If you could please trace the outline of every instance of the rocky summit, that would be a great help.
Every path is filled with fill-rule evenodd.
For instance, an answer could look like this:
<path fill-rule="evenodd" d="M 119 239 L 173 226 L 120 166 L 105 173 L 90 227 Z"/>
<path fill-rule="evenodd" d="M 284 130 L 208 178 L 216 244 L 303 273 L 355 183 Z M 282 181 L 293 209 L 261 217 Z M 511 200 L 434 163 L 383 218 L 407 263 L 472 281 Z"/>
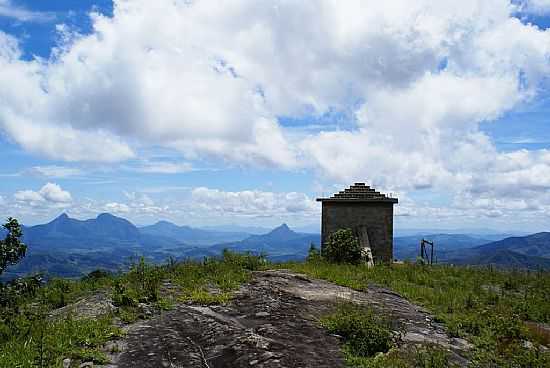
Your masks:
<path fill-rule="evenodd" d="M 434 317 L 420 307 L 411 303 L 393 291 L 372 285 L 364 293 L 285 270 L 254 272 L 251 281 L 241 286 L 227 305 L 201 305 L 193 303 L 178 303 L 172 310 L 154 313 L 143 306 L 144 312 L 149 318 L 124 326 L 125 334 L 122 339 L 107 344 L 104 349 L 111 361 L 103 368 L 196 367 L 210 368 L 249 367 L 341 367 L 345 365 L 341 350 L 342 338 L 329 332 L 320 325 L 319 319 L 335 308 L 339 303 L 347 301 L 362 305 L 369 305 L 378 313 L 391 317 L 399 349 L 408 349 L 420 345 L 436 345 L 450 353 L 450 361 L 459 366 L 465 366 L 469 363 L 466 358 L 470 345 L 464 340 L 450 337 L 443 326 L 434 322 Z M 90 304 L 99 303 L 103 312 L 108 301 L 98 301 L 97 294 L 92 301 L 80 301 L 80 305 L 87 305 L 87 317 Z M 72 311 L 78 316 L 78 302 Z M 170 289 L 171 284 L 165 284 L 164 289 Z"/>

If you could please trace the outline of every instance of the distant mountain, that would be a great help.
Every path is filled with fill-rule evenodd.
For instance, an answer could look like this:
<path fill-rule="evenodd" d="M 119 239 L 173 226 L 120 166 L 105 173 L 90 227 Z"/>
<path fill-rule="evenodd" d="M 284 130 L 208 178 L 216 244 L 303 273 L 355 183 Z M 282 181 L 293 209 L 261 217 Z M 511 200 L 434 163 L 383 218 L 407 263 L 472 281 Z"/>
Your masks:
<path fill-rule="evenodd" d="M 2 278 L 8 278 L 32 272 L 42 272 L 65 277 L 76 277 L 97 268 L 115 270 L 126 267 L 130 259 L 142 256 L 153 262 L 162 262 L 171 256 L 177 259 L 210 257 L 218 255 L 226 248 L 241 252 L 266 253 L 272 261 L 300 260 L 305 258 L 311 243 L 320 246 L 320 235 L 292 230 L 285 224 L 263 234 L 250 235 L 243 232 L 218 231 L 180 226 L 164 221 L 139 228 L 127 220 L 104 212 L 93 219 L 77 220 L 63 214 L 45 225 L 23 226 L 23 241 L 29 246 L 27 255 L 20 264 L 9 268 Z M 419 234 L 394 238 L 394 254 L 397 259 L 416 259 L 419 249 L 420 239 L 425 238 L 435 242 L 435 254 L 438 262 L 477 265 L 492 264 L 500 266 L 536 269 L 540 267 L 550 268 L 550 233 L 540 233 L 527 236 L 515 236 L 492 242 L 491 237 L 475 236 L 464 234 L 435 234 Z M 0 231 L 0 238 L 6 233 Z"/>
<path fill-rule="evenodd" d="M 139 232 L 146 235 L 167 238 L 175 240 L 179 242 L 191 245 L 213 245 L 221 242 L 230 241 L 239 241 L 247 238 L 251 234 L 243 232 L 231 232 L 208 230 L 194 228 L 187 226 L 179 226 L 167 221 L 160 221 L 152 225 L 146 226 L 139 228 Z"/>
<path fill-rule="evenodd" d="M 23 227 L 23 241 L 30 247 L 45 250 L 59 250 L 92 249 L 128 247 L 140 245 L 140 234 L 138 229 L 130 222 L 122 218 L 110 214 L 104 213 L 99 215 L 94 219 L 84 220 L 84 221 L 71 218 L 64 213 L 52 221 L 46 224 L 27 227 Z"/>
<path fill-rule="evenodd" d="M 539 268 L 550 268 L 550 233 L 544 232 L 521 237 L 512 237 L 471 248 L 466 252 L 457 251 L 449 252 L 446 256 L 447 263 L 480 265 L 491 264 L 502 267 L 538 269 Z"/>
<path fill-rule="evenodd" d="M 253 235 L 239 242 L 230 242 L 219 244 L 210 248 L 211 251 L 220 251 L 226 248 L 240 252 L 249 251 L 257 253 L 263 252 L 268 254 L 269 258 L 281 260 L 296 259 L 304 259 L 307 255 L 311 243 L 314 243 L 318 247 L 320 243 L 320 235 L 316 234 L 300 233 L 292 231 L 285 223 L 267 233 L 262 235 Z"/>
<path fill-rule="evenodd" d="M 419 253 L 421 239 L 425 239 L 434 242 L 434 246 L 436 258 L 441 261 L 445 260 L 447 257 L 447 253 L 450 252 L 471 248 L 491 242 L 491 240 L 475 237 L 463 234 L 427 234 L 423 235 L 419 235 L 398 237 L 394 238 L 394 258 L 401 260 L 415 260 Z"/>
<path fill-rule="evenodd" d="M 434 234 L 463 235 L 469 236 L 475 238 L 479 238 L 486 239 L 490 241 L 495 241 L 514 236 L 522 236 L 530 234 L 528 233 L 515 231 L 505 232 L 492 229 L 475 228 L 453 229 L 431 229 L 427 228 L 423 229 L 417 229 L 395 228 L 394 231 L 394 237 L 423 236 L 428 236 Z"/>
<path fill-rule="evenodd" d="M 269 228 L 253 226 L 244 226 L 233 224 L 228 224 L 224 225 L 206 226 L 201 226 L 200 229 L 210 231 L 224 232 L 237 233 L 246 233 L 250 235 L 259 235 L 268 233 L 271 229 Z"/>
<path fill-rule="evenodd" d="M 527 269 L 534 270 L 543 269 L 550 270 L 550 258 L 539 257 L 535 256 L 530 256 L 509 250 L 505 249 L 496 250 L 492 249 L 479 253 L 475 253 L 462 258 L 452 259 L 448 261 L 450 263 L 468 265 L 492 265 L 497 267 L 515 269 Z"/>
<path fill-rule="evenodd" d="M 507 250 L 526 255 L 531 256 L 550 258 L 550 232 L 543 232 L 521 237 L 511 237 L 475 248 L 482 253 L 488 253 L 500 250 Z"/>

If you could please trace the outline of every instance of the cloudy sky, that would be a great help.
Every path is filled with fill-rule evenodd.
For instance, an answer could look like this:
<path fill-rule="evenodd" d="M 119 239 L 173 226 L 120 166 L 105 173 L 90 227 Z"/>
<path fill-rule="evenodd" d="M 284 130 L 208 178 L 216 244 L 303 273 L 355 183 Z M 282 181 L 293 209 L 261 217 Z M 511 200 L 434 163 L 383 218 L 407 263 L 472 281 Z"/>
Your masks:
<path fill-rule="evenodd" d="M 63 212 L 85 219 L 107 211 L 146 225 L 161 218 L 192 225 L 238 224 L 272 226 L 284 222 L 297 226 L 317 224 L 320 210 L 314 199 L 361 180 L 400 198 L 396 221 L 399 228 L 489 228 L 526 231 L 549 230 L 550 200 L 550 0 L 460 0 L 259 1 L 167 0 L 0 0 L 0 208 L 5 217 L 14 215 L 27 224 L 42 223 Z"/>

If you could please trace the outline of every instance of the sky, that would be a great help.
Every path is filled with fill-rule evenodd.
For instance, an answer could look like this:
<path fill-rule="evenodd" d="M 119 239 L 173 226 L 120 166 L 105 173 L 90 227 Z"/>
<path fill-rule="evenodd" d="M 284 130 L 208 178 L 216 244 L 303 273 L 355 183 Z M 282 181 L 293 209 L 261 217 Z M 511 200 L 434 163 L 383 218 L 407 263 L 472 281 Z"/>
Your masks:
<path fill-rule="evenodd" d="M 143 225 L 162 220 L 195 226 L 230 224 L 273 226 L 285 222 L 292 226 L 319 226 L 320 206 L 314 199 L 341 190 L 355 182 L 364 182 L 399 199 L 395 212 L 395 228 L 488 228 L 510 231 L 549 231 L 550 197 L 550 0 L 436 0 L 271 1 L 129 0 L 0 0 L 0 213 L 31 225 L 45 222 L 64 212 L 82 220 L 106 211 Z"/>

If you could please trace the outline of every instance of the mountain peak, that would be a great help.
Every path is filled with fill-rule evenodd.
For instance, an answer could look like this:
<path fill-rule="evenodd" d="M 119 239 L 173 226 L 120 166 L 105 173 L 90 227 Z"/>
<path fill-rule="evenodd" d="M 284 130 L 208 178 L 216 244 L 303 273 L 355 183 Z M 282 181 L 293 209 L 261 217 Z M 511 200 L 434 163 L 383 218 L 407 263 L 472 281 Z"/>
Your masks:
<path fill-rule="evenodd" d="M 58 222 L 59 221 L 64 221 L 69 219 L 69 217 L 64 211 L 63 213 L 58 216 L 58 217 L 53 220 L 54 221 Z"/>
<path fill-rule="evenodd" d="M 171 222 L 165 220 L 161 220 L 156 223 L 153 225 L 172 226 L 178 226 L 176 225 Z"/>
<path fill-rule="evenodd" d="M 117 217 L 109 213 L 102 213 L 97 216 L 97 219 L 105 219 Z"/>
<path fill-rule="evenodd" d="M 270 234 L 281 234 L 294 233 L 288 226 L 286 223 L 284 223 L 282 224 L 271 231 Z"/>

